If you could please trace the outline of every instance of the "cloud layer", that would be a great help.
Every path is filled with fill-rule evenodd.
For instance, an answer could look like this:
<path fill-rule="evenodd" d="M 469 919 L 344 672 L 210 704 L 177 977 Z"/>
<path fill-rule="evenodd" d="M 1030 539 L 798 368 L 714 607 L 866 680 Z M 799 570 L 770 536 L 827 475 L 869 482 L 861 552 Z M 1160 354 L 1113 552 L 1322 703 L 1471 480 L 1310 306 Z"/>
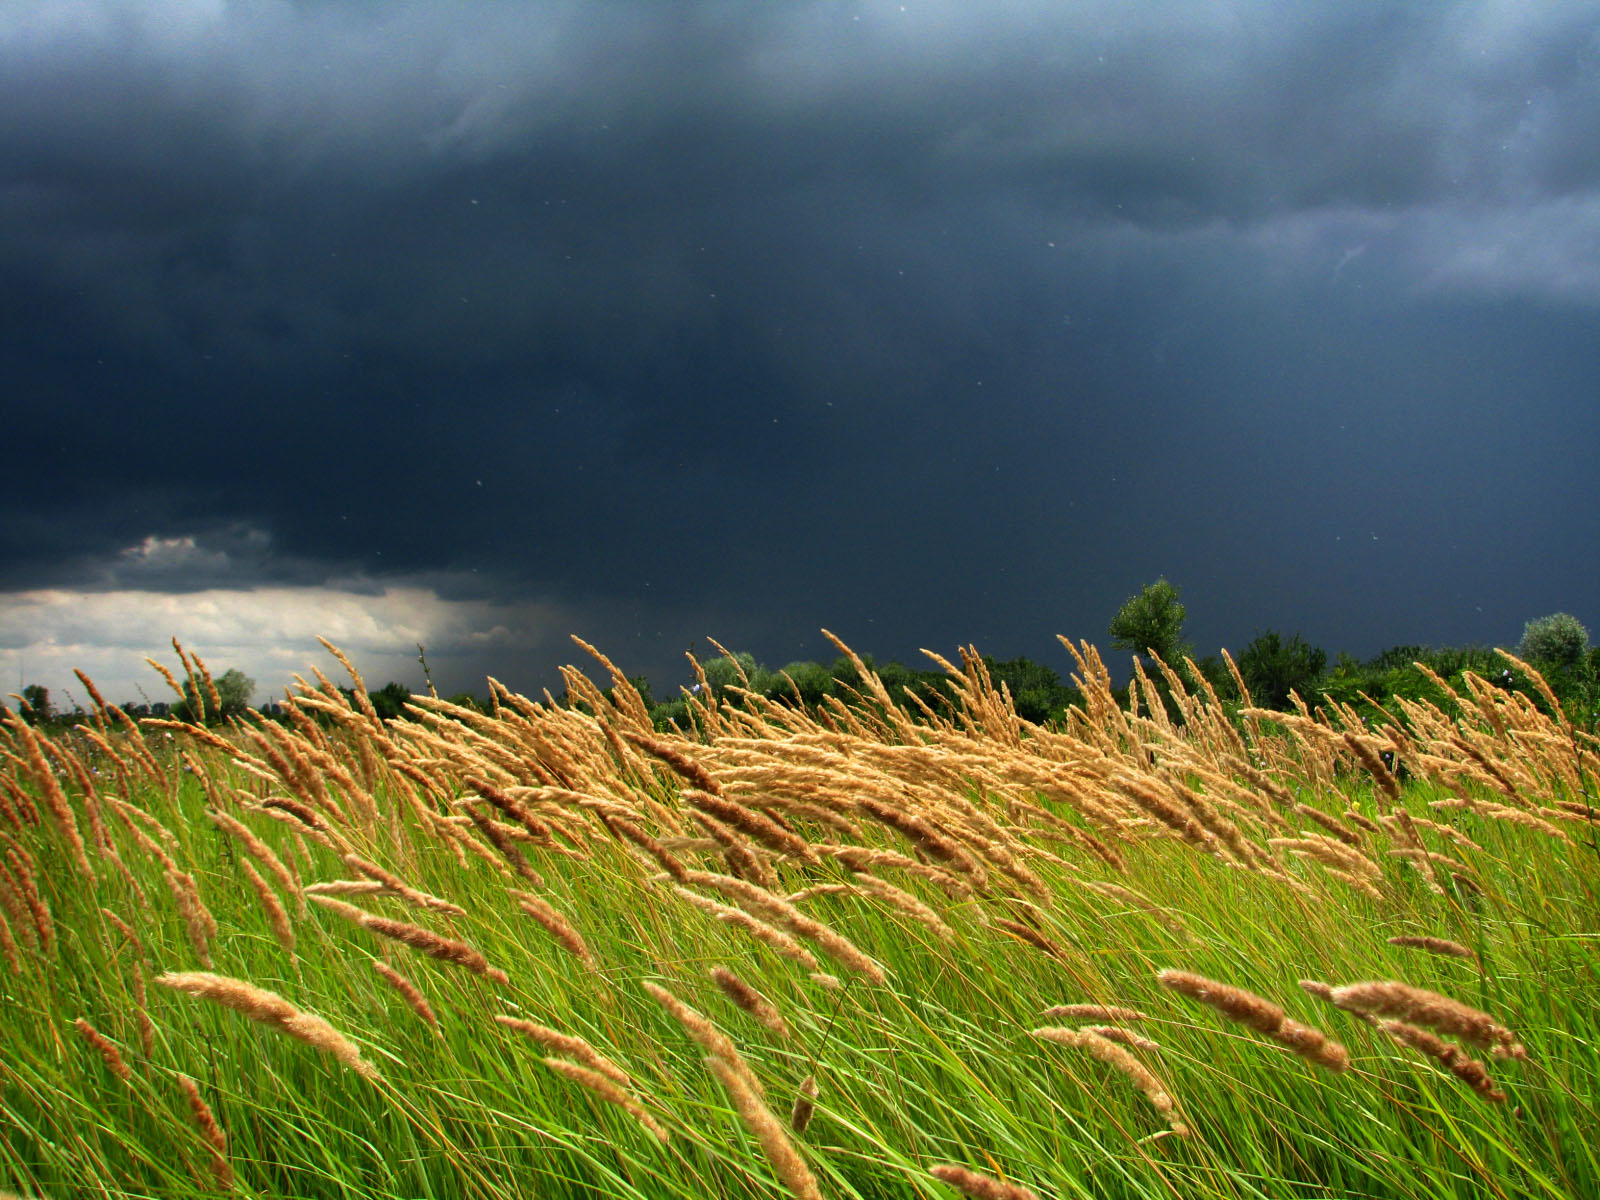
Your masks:
<path fill-rule="evenodd" d="M 1501 639 L 1535 608 L 1600 605 L 1594 551 L 1567 552 L 1598 487 L 1578 465 L 1600 449 L 1592 344 L 1600 284 L 1600 22 L 1592 3 L 1086 3 L 523 4 L 14 0 L 0 12 L 0 364 L 16 402 L 6 430 L 23 455 L 0 518 L 0 590 L 162 596 L 285 589 L 307 596 L 432 592 L 449 606 L 555 604 L 663 648 L 738 629 L 785 657 L 813 645 L 818 624 L 897 632 L 884 654 L 994 634 L 1001 652 L 1047 647 L 1050 632 L 1096 633 L 1122 596 L 1161 570 L 1189 583 L 1217 641 L 1296 619 L 1325 641 L 1360 648 L 1402 637 Z"/>

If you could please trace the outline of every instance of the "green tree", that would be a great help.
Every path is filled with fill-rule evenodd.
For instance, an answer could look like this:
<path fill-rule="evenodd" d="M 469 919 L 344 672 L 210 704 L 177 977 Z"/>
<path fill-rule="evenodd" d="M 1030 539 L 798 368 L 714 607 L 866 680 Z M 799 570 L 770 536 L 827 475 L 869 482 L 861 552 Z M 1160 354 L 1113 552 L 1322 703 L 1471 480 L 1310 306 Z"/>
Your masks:
<path fill-rule="evenodd" d="M 184 685 L 185 699 L 172 707 L 169 714 L 175 720 L 194 722 L 198 712 L 200 721 L 207 723 L 225 720 L 243 713 L 248 707 L 249 701 L 257 686 L 255 681 L 236 668 L 231 668 L 212 679 L 220 707 L 214 707 L 208 693 L 197 697 L 191 684 L 186 680 Z"/>
<path fill-rule="evenodd" d="M 21 695 L 26 708 L 23 715 L 29 724 L 37 724 L 49 720 L 54 714 L 53 707 L 48 688 L 38 684 L 32 684 L 23 688 Z"/>
<path fill-rule="evenodd" d="M 1181 638 L 1187 609 L 1179 600 L 1179 589 L 1161 577 L 1124 602 L 1108 628 L 1113 647 L 1138 654 L 1153 653 L 1176 670 L 1182 670 L 1182 658 L 1192 650 Z"/>
<path fill-rule="evenodd" d="M 795 699 L 797 690 L 800 701 L 808 708 L 819 706 L 825 696 L 831 694 L 834 688 L 834 679 L 828 668 L 822 664 L 814 661 L 798 661 L 787 664 L 775 678 L 769 694 L 776 698 Z"/>
<path fill-rule="evenodd" d="M 1559 612 L 1527 622 L 1518 649 L 1518 656 L 1537 666 L 1549 664 L 1561 667 L 1574 667 L 1581 663 L 1589 647 L 1589 635 L 1587 629 L 1571 614 Z"/>
<path fill-rule="evenodd" d="M 230 668 L 214 680 L 215 685 L 221 705 L 221 717 L 226 718 L 241 713 L 248 707 L 249 701 L 257 686 L 255 681 L 236 668 Z"/>
<path fill-rule="evenodd" d="M 404 685 L 395 681 L 390 681 L 377 691 L 369 693 L 374 710 L 383 721 L 402 717 L 404 707 L 410 700 L 410 690 Z"/>
<path fill-rule="evenodd" d="M 1298 633 L 1286 641 L 1275 631 L 1270 630 L 1258 635 L 1240 654 L 1237 665 L 1256 705 L 1281 710 L 1288 709 L 1290 692 L 1295 691 L 1304 699 L 1310 699 L 1310 694 L 1326 667 L 1327 657 L 1324 651 L 1305 642 Z"/>

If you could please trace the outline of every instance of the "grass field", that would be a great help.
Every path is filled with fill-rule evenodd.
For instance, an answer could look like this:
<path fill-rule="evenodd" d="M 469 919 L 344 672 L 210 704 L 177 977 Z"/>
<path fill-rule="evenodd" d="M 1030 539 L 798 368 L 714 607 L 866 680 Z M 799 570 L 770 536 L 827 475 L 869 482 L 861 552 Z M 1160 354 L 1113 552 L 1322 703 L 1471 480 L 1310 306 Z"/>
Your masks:
<path fill-rule="evenodd" d="M 924 713 L 868 684 L 860 703 L 808 714 L 754 699 L 698 705 L 691 736 L 655 731 L 619 669 L 609 696 L 570 670 L 571 709 L 495 690 L 491 716 L 415 697 L 416 720 L 384 723 L 322 679 L 303 687 L 291 726 L 135 727 L 106 705 L 88 732 L 47 737 L 8 715 L 1 737 L 0 1191 L 25 1196 L 565 1197 L 1378 1197 L 1592 1197 L 1600 1195 L 1600 895 L 1594 816 L 1597 742 L 1525 698 L 1476 682 L 1369 729 L 1348 711 L 1232 714 L 1171 679 L 1182 720 L 1172 720 L 1142 674 L 1123 710 L 1092 647 L 1069 644 L 1088 705 L 1060 729 L 1022 723 L 971 653 L 948 665 L 962 692 L 953 710 Z"/>

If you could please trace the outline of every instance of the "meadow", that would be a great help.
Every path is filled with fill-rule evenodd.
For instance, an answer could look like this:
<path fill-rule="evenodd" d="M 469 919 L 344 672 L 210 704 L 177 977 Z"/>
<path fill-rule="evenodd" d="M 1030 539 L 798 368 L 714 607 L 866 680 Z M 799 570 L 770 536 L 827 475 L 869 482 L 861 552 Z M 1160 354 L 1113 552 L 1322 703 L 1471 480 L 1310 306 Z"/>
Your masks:
<path fill-rule="evenodd" d="M 1286 713 L 1226 705 L 1157 662 L 1119 705 L 1097 650 L 1064 640 L 1086 702 L 1057 726 L 1025 722 L 971 649 L 947 663 L 956 699 L 938 711 L 889 692 L 860 660 L 861 695 L 808 710 L 733 689 L 689 698 L 685 728 L 658 730 L 622 671 L 587 646 L 611 688 L 567 669 L 568 704 L 513 694 L 492 680 L 489 714 L 416 695 L 407 721 L 379 721 L 353 668 L 330 646 L 350 691 L 319 674 L 300 683 L 286 725 L 250 720 L 209 728 L 129 718 L 95 694 L 94 723 L 52 736 L 8 713 L 0 734 L 0 1193 L 32 1197 L 1031 1197 L 1274 1200 L 1290 1197 L 1592 1197 L 1600 1194 L 1600 917 L 1596 739 L 1543 702 L 1471 676 L 1429 701 L 1399 700 L 1375 723 L 1338 703 Z M 172 686 L 201 693 L 211 685 L 203 662 L 181 650 Z"/>

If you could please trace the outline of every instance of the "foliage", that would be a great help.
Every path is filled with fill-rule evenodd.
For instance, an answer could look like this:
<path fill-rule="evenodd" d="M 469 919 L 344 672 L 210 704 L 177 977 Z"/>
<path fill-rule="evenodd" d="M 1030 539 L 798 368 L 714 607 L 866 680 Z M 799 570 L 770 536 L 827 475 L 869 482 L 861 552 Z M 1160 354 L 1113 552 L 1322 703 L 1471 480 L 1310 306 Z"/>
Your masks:
<path fill-rule="evenodd" d="M 1289 708 L 1291 690 L 1305 699 L 1312 696 L 1314 688 L 1326 665 L 1327 657 L 1325 651 L 1307 644 L 1298 633 L 1286 641 L 1278 632 L 1270 630 L 1260 634 L 1241 652 L 1236 663 L 1256 705 L 1282 710 Z"/>
<path fill-rule="evenodd" d="M 1579 665 L 1589 648 L 1589 633 L 1577 618 L 1565 612 L 1559 612 L 1527 622 L 1518 649 L 1518 656 L 1536 665 L 1569 668 Z"/>
<path fill-rule="evenodd" d="M 404 716 L 404 706 L 410 702 L 410 690 L 402 684 L 392 680 L 376 691 L 370 692 L 369 696 L 375 712 L 382 720 L 397 719 Z"/>
<path fill-rule="evenodd" d="M 171 708 L 171 714 L 174 719 L 191 723 L 215 724 L 243 714 L 248 709 L 249 701 L 257 686 L 255 681 L 236 668 L 230 668 L 214 678 L 215 702 L 209 690 L 202 687 L 198 696 L 193 681 L 184 681 L 185 698 Z"/>
<path fill-rule="evenodd" d="M 36 684 L 24 686 L 21 694 L 25 707 L 23 714 L 25 720 L 33 724 L 47 722 L 55 715 L 48 687 Z"/>
<path fill-rule="evenodd" d="M 1138 654 L 1153 653 L 1176 669 L 1191 649 L 1181 638 L 1187 609 L 1179 600 L 1179 589 L 1162 577 L 1142 588 L 1141 592 L 1125 601 L 1110 623 L 1109 632 L 1113 647 Z"/>

